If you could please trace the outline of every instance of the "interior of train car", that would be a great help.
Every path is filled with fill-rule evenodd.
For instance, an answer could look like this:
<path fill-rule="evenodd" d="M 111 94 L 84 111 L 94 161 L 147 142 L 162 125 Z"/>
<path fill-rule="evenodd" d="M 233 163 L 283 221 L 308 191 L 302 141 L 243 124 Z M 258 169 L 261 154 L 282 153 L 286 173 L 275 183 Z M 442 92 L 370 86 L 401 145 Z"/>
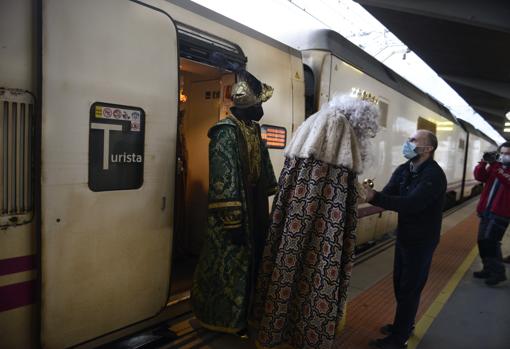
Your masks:
<path fill-rule="evenodd" d="M 175 217 L 170 294 L 170 301 L 190 289 L 194 270 L 200 253 L 206 225 L 208 184 L 209 184 L 208 149 L 209 139 L 207 134 L 209 129 L 218 121 L 228 115 L 231 104 L 230 90 L 235 80 L 235 74 L 233 70 L 242 65 L 245 59 L 241 50 L 238 46 L 210 36 L 180 24 L 178 28 L 180 44 L 179 85 L 179 106 L 176 167 Z M 218 52 L 218 42 L 230 51 Z"/>

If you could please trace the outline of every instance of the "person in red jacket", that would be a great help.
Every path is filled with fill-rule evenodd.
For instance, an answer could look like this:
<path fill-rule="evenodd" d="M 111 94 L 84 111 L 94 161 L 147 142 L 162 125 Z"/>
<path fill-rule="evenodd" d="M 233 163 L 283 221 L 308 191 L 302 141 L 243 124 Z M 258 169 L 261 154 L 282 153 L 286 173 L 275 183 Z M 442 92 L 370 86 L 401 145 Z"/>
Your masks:
<path fill-rule="evenodd" d="M 510 221 L 510 142 L 505 142 L 499 146 L 497 156 L 493 157 L 488 153 L 484 154 L 484 157 L 475 168 L 474 173 L 475 180 L 485 183 L 477 209 L 480 220 L 478 236 L 478 244 L 479 252 L 483 265 L 483 269 L 473 273 L 474 277 L 485 279 L 486 284 L 492 286 L 506 280 L 506 275 L 501 250 L 501 241 L 508 226 Z"/>

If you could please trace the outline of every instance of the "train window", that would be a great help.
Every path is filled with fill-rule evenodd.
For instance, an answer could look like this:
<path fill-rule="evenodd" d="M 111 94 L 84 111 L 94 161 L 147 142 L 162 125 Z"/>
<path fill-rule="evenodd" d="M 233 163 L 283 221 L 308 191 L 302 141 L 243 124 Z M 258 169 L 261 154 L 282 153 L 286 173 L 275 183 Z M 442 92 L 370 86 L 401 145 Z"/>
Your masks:
<path fill-rule="evenodd" d="M 463 139 L 459 139 L 459 143 L 458 148 L 460 149 L 464 149 L 465 147 L 465 140 Z"/>
<path fill-rule="evenodd" d="M 287 136 L 287 130 L 283 127 L 268 125 L 261 125 L 261 136 L 262 140 L 266 143 L 266 146 L 270 149 L 281 149 L 285 148 L 286 144 Z"/>
<path fill-rule="evenodd" d="M 33 160 L 34 108 L 34 98 L 30 93 L 18 90 L 0 88 L 0 152 L 2 167 L 0 174 L 0 227 L 27 223 L 31 220 L 33 208 Z"/>
<path fill-rule="evenodd" d="M 418 120 L 417 125 L 417 129 L 421 129 L 430 131 L 435 134 L 436 134 L 436 124 L 421 117 L 419 117 Z"/>
<path fill-rule="evenodd" d="M 386 127 L 387 125 L 387 121 L 389 105 L 385 102 L 379 99 L 378 104 L 380 110 L 379 125 L 382 127 Z"/>
<path fill-rule="evenodd" d="M 198 62 L 204 63 L 211 66 L 222 68 L 229 71 L 235 71 L 245 67 L 247 59 L 240 47 L 236 44 L 189 26 L 182 23 L 177 23 L 177 28 L 178 32 L 180 56 Z"/>
<path fill-rule="evenodd" d="M 317 110 L 315 98 L 315 89 L 316 83 L 314 74 L 311 68 L 307 65 L 303 65 L 304 74 L 305 88 L 305 118 L 315 113 Z"/>

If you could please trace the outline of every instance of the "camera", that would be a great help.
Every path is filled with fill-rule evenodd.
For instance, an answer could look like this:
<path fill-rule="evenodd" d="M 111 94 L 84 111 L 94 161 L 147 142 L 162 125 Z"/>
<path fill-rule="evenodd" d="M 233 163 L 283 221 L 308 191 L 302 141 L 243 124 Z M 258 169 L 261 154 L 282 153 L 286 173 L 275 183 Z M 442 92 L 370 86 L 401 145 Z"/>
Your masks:
<path fill-rule="evenodd" d="M 489 163 L 491 163 L 497 161 L 498 157 L 498 153 L 495 151 L 491 151 L 493 152 L 485 152 L 483 155 L 483 160 Z"/>

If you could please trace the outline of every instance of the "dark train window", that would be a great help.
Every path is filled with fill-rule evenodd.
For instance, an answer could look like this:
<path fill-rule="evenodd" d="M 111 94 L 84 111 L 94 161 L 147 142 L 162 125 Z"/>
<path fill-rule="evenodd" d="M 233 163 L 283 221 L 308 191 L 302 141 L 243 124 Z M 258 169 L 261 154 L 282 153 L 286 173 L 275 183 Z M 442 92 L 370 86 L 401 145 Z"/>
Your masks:
<path fill-rule="evenodd" d="M 387 127 L 387 121 L 389 105 L 385 102 L 381 100 L 379 100 L 378 104 L 380 112 L 380 116 L 378 122 L 381 127 Z"/>
<path fill-rule="evenodd" d="M 435 134 L 436 134 L 436 124 L 421 117 L 419 117 L 418 120 L 417 125 L 417 129 L 421 129 L 430 131 Z"/>
<path fill-rule="evenodd" d="M 313 114 L 317 111 L 315 93 L 315 89 L 316 85 L 315 78 L 314 74 L 311 68 L 307 65 L 303 65 L 304 72 L 305 90 L 305 118 Z"/>
<path fill-rule="evenodd" d="M 270 125 L 266 125 L 262 124 L 261 127 L 261 137 L 264 142 L 269 149 L 284 149 L 286 145 L 287 135 L 287 130 L 283 127 Z"/>

